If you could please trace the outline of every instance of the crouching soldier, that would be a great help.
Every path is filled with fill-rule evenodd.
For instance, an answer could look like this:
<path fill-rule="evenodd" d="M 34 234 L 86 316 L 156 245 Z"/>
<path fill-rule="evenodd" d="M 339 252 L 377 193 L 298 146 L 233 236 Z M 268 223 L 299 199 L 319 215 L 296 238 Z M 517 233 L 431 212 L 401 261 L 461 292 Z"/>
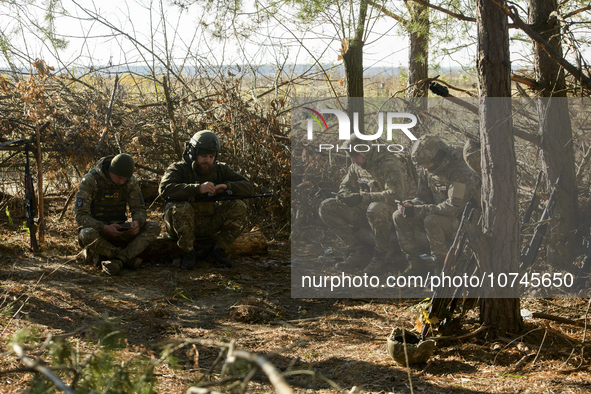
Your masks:
<path fill-rule="evenodd" d="M 363 269 L 366 274 L 378 274 L 394 268 L 393 257 L 397 241 L 391 239 L 393 226 L 392 215 L 396 207 L 396 200 L 403 200 L 405 193 L 405 168 L 396 155 L 386 149 L 384 141 L 378 141 L 382 146 L 381 150 L 376 143 L 366 152 L 357 152 L 354 146 L 366 143 L 353 133 L 350 138 L 340 149 L 344 150 L 352 163 L 341 183 L 336 198 L 325 199 L 320 205 L 319 214 L 323 222 L 348 246 L 348 256 L 343 262 L 337 263 L 335 267 L 340 270 Z M 364 236 L 364 228 L 371 229 L 368 236 Z"/>
<path fill-rule="evenodd" d="M 195 198 L 211 196 L 227 191 L 237 196 L 253 195 L 253 188 L 249 181 L 226 164 L 218 163 L 217 159 L 221 146 L 218 136 L 209 130 L 196 132 L 186 145 L 183 160 L 172 164 L 168 167 L 161 181 L 159 191 L 164 201 L 172 201 L 165 206 L 164 220 L 168 233 L 178 238 L 177 244 L 184 251 L 181 267 L 191 269 L 195 268 L 198 258 L 205 257 L 195 243 L 196 238 L 212 237 L 215 243 L 206 253 L 215 263 L 231 268 L 232 263 L 226 253 L 239 235 L 244 225 L 248 205 L 241 199 L 222 201 L 195 201 Z"/>
<path fill-rule="evenodd" d="M 428 273 L 425 261 L 419 257 L 421 244 L 417 234 L 425 233 L 429 242 L 430 250 L 435 262 L 435 269 L 441 269 L 448 250 L 446 240 L 451 242 L 459 226 L 461 214 L 467 202 L 471 200 L 479 207 L 480 203 L 480 179 L 475 172 L 470 169 L 457 151 L 437 137 L 425 135 L 419 138 L 413 145 L 411 156 L 416 165 L 422 166 L 416 198 L 406 201 L 398 205 L 398 210 L 394 213 L 393 218 L 401 248 L 406 255 L 410 265 L 404 275 L 419 275 Z"/>
<path fill-rule="evenodd" d="M 78 227 L 79 244 L 85 248 L 84 254 L 87 264 L 98 266 L 102 256 L 107 259 L 101 263 L 102 270 L 109 275 L 117 275 L 122 268 L 138 269 L 142 260 L 136 257 L 159 235 L 160 227 L 158 223 L 146 220 L 147 214 L 138 181 L 133 175 L 135 163 L 132 157 L 126 154 L 101 158 L 95 168 L 83 177 L 76 196 L 75 217 Z M 127 222 L 127 206 L 131 214 L 131 222 Z"/>

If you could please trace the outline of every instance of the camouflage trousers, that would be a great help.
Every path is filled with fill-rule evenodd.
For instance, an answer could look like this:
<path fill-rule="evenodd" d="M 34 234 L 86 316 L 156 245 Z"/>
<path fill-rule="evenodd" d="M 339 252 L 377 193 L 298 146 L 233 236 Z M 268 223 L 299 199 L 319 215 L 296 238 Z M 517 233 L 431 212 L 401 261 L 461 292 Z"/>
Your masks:
<path fill-rule="evenodd" d="M 347 245 L 353 245 L 363 241 L 362 233 L 364 228 L 370 228 L 373 236 L 372 244 L 378 249 L 382 251 L 387 251 L 393 247 L 392 242 L 390 238 L 393 226 L 392 215 L 394 208 L 388 204 L 381 202 L 373 202 L 365 209 L 361 205 L 354 207 L 350 207 L 338 201 L 334 197 L 323 201 L 320 205 L 319 210 L 319 214 L 323 222 Z"/>
<path fill-rule="evenodd" d="M 85 247 L 109 259 L 117 258 L 123 262 L 124 266 L 148 247 L 158 236 L 160 232 L 160 225 L 152 221 L 146 221 L 138 234 L 133 235 L 128 232 L 123 232 L 121 236 L 115 237 L 111 237 L 93 228 L 83 228 L 79 230 L 78 237 L 80 246 Z"/>
<path fill-rule="evenodd" d="M 452 241 L 459 226 L 459 219 L 447 216 L 430 214 L 423 217 L 414 217 L 406 218 L 397 210 L 393 215 L 393 219 L 402 251 L 408 256 L 418 256 L 426 247 L 430 248 L 431 255 L 439 262 L 443 262 L 447 254 L 448 248 L 445 240 Z"/>
<path fill-rule="evenodd" d="M 199 203 L 181 202 L 167 204 L 163 218 L 165 223 L 167 232 L 172 235 L 178 237 L 177 245 L 185 252 L 190 252 L 193 248 L 195 237 L 213 237 L 217 244 L 225 250 L 228 250 L 240 234 L 245 221 L 247 209 L 247 204 L 241 200 L 231 200 L 216 203 L 215 207 L 212 207 L 210 215 L 204 215 L 203 210 L 193 206 Z"/>

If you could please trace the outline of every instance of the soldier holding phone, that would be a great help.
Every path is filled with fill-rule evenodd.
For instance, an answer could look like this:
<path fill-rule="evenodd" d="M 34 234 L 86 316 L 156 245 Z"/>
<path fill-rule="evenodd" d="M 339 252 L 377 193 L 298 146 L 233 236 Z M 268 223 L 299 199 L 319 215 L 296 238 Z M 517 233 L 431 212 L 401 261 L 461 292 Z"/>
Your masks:
<path fill-rule="evenodd" d="M 107 275 L 117 275 L 122 268 L 138 269 L 142 260 L 136 257 L 157 237 L 160 231 L 160 224 L 146 220 L 147 214 L 138 181 L 133 175 L 135 163 L 131 156 L 123 153 L 116 156 L 108 156 L 99 160 L 96 167 L 83 177 L 76 196 L 75 216 L 79 229 L 78 237 L 80 246 L 85 247 L 84 255 L 87 264 L 98 266 L 102 256 L 104 260 L 99 264 Z M 127 222 L 127 207 L 131 213 L 131 221 Z"/>

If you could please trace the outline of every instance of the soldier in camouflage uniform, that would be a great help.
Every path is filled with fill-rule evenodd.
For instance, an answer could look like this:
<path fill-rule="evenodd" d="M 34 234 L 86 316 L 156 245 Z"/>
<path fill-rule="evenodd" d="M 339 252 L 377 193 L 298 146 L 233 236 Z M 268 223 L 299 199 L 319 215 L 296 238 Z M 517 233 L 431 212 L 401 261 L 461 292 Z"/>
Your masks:
<path fill-rule="evenodd" d="M 146 220 L 147 215 L 141 191 L 137 180 L 133 175 L 135 162 L 129 154 L 120 154 L 116 156 L 110 156 L 100 159 L 95 168 L 83 177 L 76 196 L 75 213 L 75 218 L 79 228 L 78 238 L 80 245 L 86 248 L 84 252 L 87 264 L 98 265 L 101 255 L 108 259 L 101 263 L 103 271 L 110 275 L 117 275 L 123 267 L 137 269 L 141 263 L 141 259 L 136 257 L 152 242 L 156 239 L 160 231 L 160 227 L 158 223 Z M 126 210 L 128 205 L 132 220 L 126 223 L 127 217 Z"/>
<path fill-rule="evenodd" d="M 393 218 L 402 250 L 406 254 L 410 267 L 405 271 L 405 275 L 425 274 L 427 268 L 425 262 L 419 257 L 420 247 L 416 234 L 421 232 L 426 233 L 430 246 L 431 254 L 434 258 L 436 267 L 441 268 L 447 253 L 446 239 L 452 241 L 457 230 L 462 212 L 467 202 L 471 200 L 480 207 L 480 179 L 475 172 L 470 169 L 456 150 L 446 144 L 438 137 L 423 135 L 414 144 L 411 152 L 414 163 L 423 167 L 418 186 L 417 197 L 398 205 L 398 210 L 394 213 Z"/>
<path fill-rule="evenodd" d="M 340 270 L 347 269 L 364 268 L 364 273 L 373 274 L 382 272 L 388 268 L 394 268 L 391 261 L 395 247 L 391 238 L 393 225 L 392 216 L 396 206 L 396 200 L 405 199 L 405 178 L 406 170 L 396 154 L 389 152 L 384 141 L 380 140 L 374 144 L 383 144 L 380 150 L 372 144 L 368 152 L 355 152 L 355 146 L 359 144 L 367 145 L 353 133 L 350 138 L 342 147 L 352 162 L 340 185 L 339 191 L 335 198 L 326 199 L 320 204 L 319 213 L 322 220 L 348 247 L 348 256 L 345 261 L 338 263 L 335 267 Z M 364 229 L 372 229 L 369 238 L 364 235 Z"/>
<path fill-rule="evenodd" d="M 226 164 L 216 162 L 221 145 L 218 136 L 210 131 L 204 130 L 196 133 L 186 145 L 183 160 L 169 166 L 161 181 L 159 191 L 164 200 L 173 199 L 177 202 L 169 202 L 165 208 L 164 219 L 168 233 L 179 238 L 177 243 L 184 253 L 181 266 L 188 269 L 193 269 L 201 255 L 195 244 L 196 237 L 213 237 L 215 244 L 207 253 L 215 262 L 230 268 L 233 264 L 225 252 L 229 249 L 239 235 L 243 227 L 248 205 L 242 200 L 236 200 L 204 202 L 192 202 L 190 198 L 205 195 L 213 195 L 227 191 L 231 191 L 233 195 L 244 196 L 253 194 L 253 188 L 249 181 Z"/>

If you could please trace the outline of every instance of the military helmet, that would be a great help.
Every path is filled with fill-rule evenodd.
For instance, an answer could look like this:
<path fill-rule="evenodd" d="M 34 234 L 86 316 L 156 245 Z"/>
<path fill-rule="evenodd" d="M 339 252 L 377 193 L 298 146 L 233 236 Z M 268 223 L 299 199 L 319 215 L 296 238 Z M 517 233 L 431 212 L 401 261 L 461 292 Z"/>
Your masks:
<path fill-rule="evenodd" d="M 130 155 L 125 153 L 121 153 L 114 157 L 111 161 L 109 167 L 109 171 L 115 175 L 126 178 L 130 178 L 133 174 L 135 165 L 133 157 Z"/>
<path fill-rule="evenodd" d="M 415 142 L 412 148 L 411 154 L 413 162 L 418 165 L 422 165 L 430 162 L 436 165 L 440 164 L 446 156 L 450 147 L 438 137 L 433 136 L 423 135 Z"/>
<path fill-rule="evenodd" d="M 397 363 L 406 367 L 407 361 L 409 365 L 418 364 L 427 362 L 433 353 L 436 345 L 435 340 L 423 340 L 414 334 L 403 329 L 396 327 L 391 336 L 387 338 L 387 351 L 391 358 Z"/>
<path fill-rule="evenodd" d="M 186 145 L 186 150 L 188 154 L 191 161 L 196 161 L 197 155 L 201 155 L 212 154 L 216 156 L 216 158 L 220 150 L 221 146 L 220 140 L 216 134 L 208 130 L 201 130 L 203 131 L 196 132 L 190 140 Z"/>

